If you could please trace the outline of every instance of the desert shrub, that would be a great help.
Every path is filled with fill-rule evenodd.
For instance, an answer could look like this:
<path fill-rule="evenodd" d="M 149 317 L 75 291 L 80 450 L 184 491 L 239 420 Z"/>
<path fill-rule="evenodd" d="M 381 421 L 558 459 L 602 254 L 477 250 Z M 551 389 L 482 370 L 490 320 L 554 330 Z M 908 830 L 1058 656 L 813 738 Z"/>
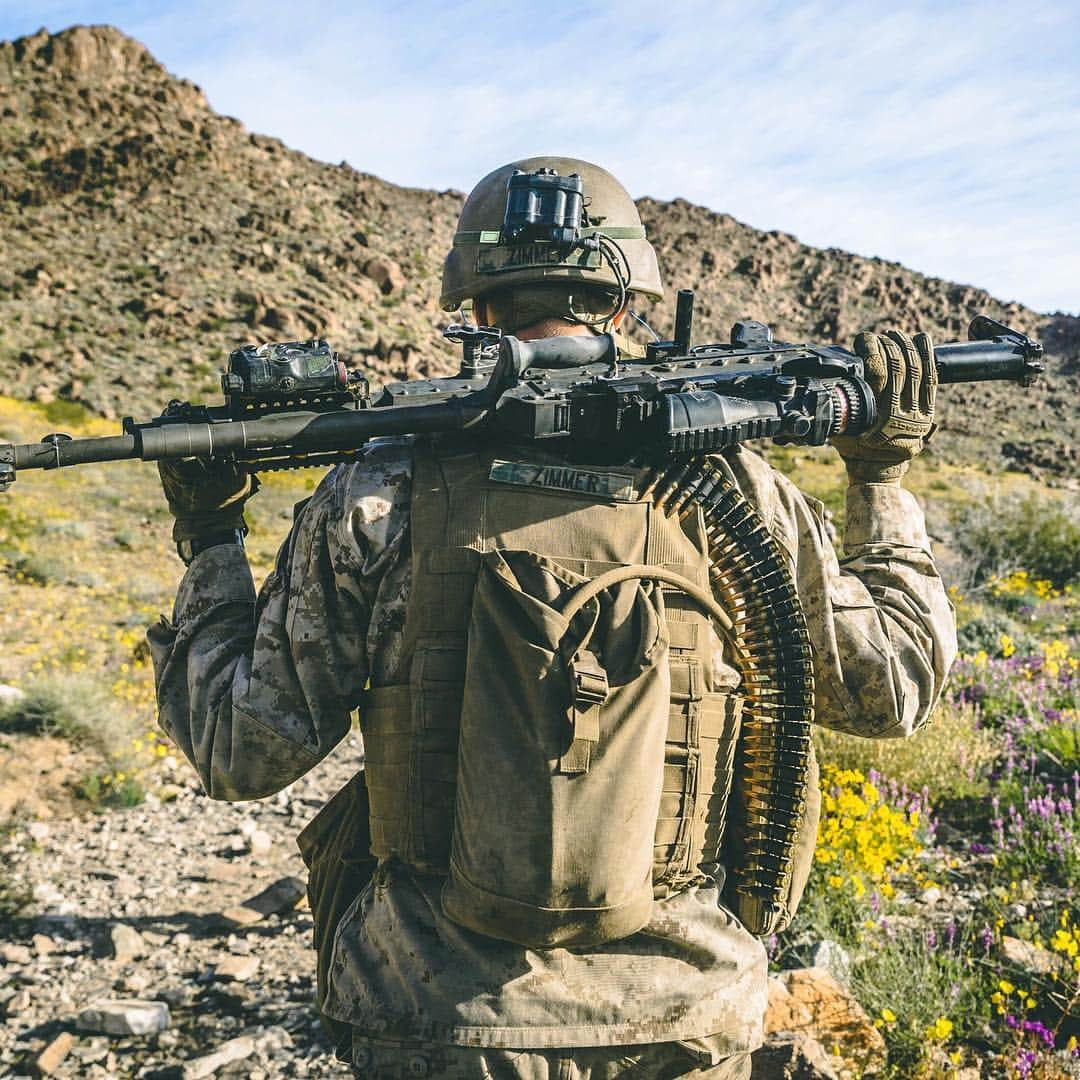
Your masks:
<path fill-rule="evenodd" d="M 1004 611 L 991 609 L 958 624 L 957 638 L 960 652 L 966 655 L 974 655 L 981 651 L 991 655 L 1000 649 L 1001 638 L 1007 637 L 1014 642 L 1016 651 L 1026 654 L 1035 651 L 1036 639 L 1031 635 L 1018 629 L 1014 621 Z"/>
<path fill-rule="evenodd" d="M 896 895 L 895 881 L 902 877 L 920 877 L 916 863 L 930 840 L 929 808 L 921 792 L 914 792 L 871 771 L 865 773 L 823 762 L 821 774 L 822 806 L 813 871 L 797 916 L 782 947 L 785 955 L 800 956 L 801 941 L 825 938 L 857 946 L 867 921 L 877 916 Z"/>
<path fill-rule="evenodd" d="M 976 708 L 966 704 L 942 703 L 927 726 L 909 739 L 867 739 L 821 729 L 815 737 L 820 759 L 841 769 L 880 773 L 893 782 L 914 791 L 926 790 L 932 803 L 983 796 L 988 791 L 988 777 L 999 752 L 994 735 L 979 725 Z"/>
<path fill-rule="evenodd" d="M 51 422 L 58 425 L 79 426 L 85 424 L 90 415 L 87 409 L 78 403 L 62 399 L 57 399 L 48 403 L 44 407 L 45 416 Z"/>
<path fill-rule="evenodd" d="M 72 744 L 90 751 L 96 760 L 85 775 L 73 785 L 75 794 L 97 809 L 135 806 L 145 799 L 145 778 L 147 771 L 166 751 L 165 739 L 152 730 L 140 732 L 133 713 L 123 698 L 127 683 L 122 679 L 111 684 L 89 674 L 61 672 L 38 678 L 27 687 L 25 697 L 0 707 L 0 733 L 48 735 L 69 740 Z"/>
<path fill-rule="evenodd" d="M 0 543 L 25 539 L 35 532 L 35 524 L 11 502 L 0 502 Z"/>
<path fill-rule="evenodd" d="M 877 947 L 867 949 L 853 962 L 851 980 L 852 991 L 883 1033 L 888 1050 L 887 1078 L 897 1080 L 936 1075 L 930 1063 L 939 1058 L 990 1011 L 977 966 L 971 964 L 971 957 L 978 947 L 973 928 L 950 923 L 943 931 L 895 930 L 883 919 L 874 932 Z"/>
<path fill-rule="evenodd" d="M 1061 589 L 1080 580 L 1080 507 L 1074 497 L 1054 498 L 1031 494 L 1018 498 L 993 498 L 965 506 L 954 513 L 951 520 L 951 541 L 963 557 L 961 563 L 964 580 L 958 585 L 970 587 L 1008 576 L 1018 569 L 1026 570 L 1033 580 L 1044 580 Z"/>
<path fill-rule="evenodd" d="M 74 789 L 77 796 L 86 801 L 95 809 L 120 808 L 129 808 L 139 805 L 145 800 L 146 791 L 138 775 L 130 775 L 122 771 L 95 770 L 90 772 L 75 784 Z"/>
<path fill-rule="evenodd" d="M 1038 749 L 1055 763 L 1062 772 L 1073 773 L 1080 770 L 1080 719 L 1075 717 L 1069 722 L 1051 723 L 1044 729 L 1034 735 L 1033 741 Z"/>
<path fill-rule="evenodd" d="M 71 559 L 58 556 L 46 550 L 17 554 L 10 560 L 15 581 L 43 586 L 52 583 L 67 584 L 72 574 Z"/>
<path fill-rule="evenodd" d="M 95 534 L 93 526 L 89 522 L 78 520 L 66 519 L 68 520 L 54 520 L 44 522 L 41 528 L 42 533 L 48 536 L 68 538 L 75 540 L 91 540 Z"/>
<path fill-rule="evenodd" d="M 0 732 L 51 735 L 67 739 L 76 744 L 97 750 L 106 760 L 119 759 L 124 756 L 133 734 L 132 722 L 111 697 L 108 686 L 90 675 L 61 673 L 42 677 L 29 684 L 24 697 L 0 707 Z"/>
<path fill-rule="evenodd" d="M 981 726 L 997 730 L 1018 717 L 1032 718 L 1041 705 L 1043 685 L 1023 673 L 1033 670 L 1023 657 L 1015 654 L 1006 658 L 989 657 L 984 651 L 972 657 L 962 657 L 953 667 L 947 689 L 948 698 L 954 705 L 974 705 Z"/>
<path fill-rule="evenodd" d="M 1023 923 L 1008 927 L 1005 933 L 1015 934 L 1043 949 L 1044 963 L 1040 970 L 1034 970 L 1028 965 L 1016 964 L 1003 955 L 993 964 L 988 954 L 983 960 L 988 970 L 987 990 L 993 1013 L 991 1024 L 994 1045 L 999 1051 L 991 1064 L 991 1074 L 1026 1080 L 1055 1080 L 1076 1074 L 1080 1028 L 1080 929 L 1075 924 L 1075 912 L 1070 904 L 1056 910 L 1052 905 Z M 989 945 L 994 936 L 987 926 L 982 934 Z"/>

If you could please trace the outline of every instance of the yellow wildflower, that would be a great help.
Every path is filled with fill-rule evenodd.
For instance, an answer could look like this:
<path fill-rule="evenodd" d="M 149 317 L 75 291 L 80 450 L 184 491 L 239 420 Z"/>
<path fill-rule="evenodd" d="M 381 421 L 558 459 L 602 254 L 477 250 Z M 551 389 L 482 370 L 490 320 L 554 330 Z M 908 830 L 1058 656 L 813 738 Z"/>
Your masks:
<path fill-rule="evenodd" d="M 945 1017 L 940 1017 L 927 1029 L 926 1036 L 933 1041 L 942 1042 L 947 1041 L 953 1030 L 953 1022 Z"/>

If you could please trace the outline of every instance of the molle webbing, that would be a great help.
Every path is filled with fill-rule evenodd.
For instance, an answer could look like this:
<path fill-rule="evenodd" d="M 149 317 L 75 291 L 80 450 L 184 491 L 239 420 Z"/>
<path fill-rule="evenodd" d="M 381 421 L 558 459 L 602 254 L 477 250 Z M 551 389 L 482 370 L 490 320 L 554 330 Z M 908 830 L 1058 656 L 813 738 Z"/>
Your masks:
<path fill-rule="evenodd" d="M 449 864 L 468 617 L 482 552 L 497 549 L 529 549 L 588 579 L 634 562 L 664 567 L 707 589 L 709 583 L 704 526 L 700 515 L 679 519 L 659 512 L 649 501 L 611 503 L 573 492 L 521 488 L 488 481 L 493 457 L 449 440 L 439 440 L 438 458 L 426 442 L 416 444 L 411 515 L 412 579 L 403 646 L 410 684 L 370 689 L 361 708 L 371 806 L 372 853 L 380 857 L 397 856 L 424 872 L 445 873 Z M 717 646 L 707 617 L 678 589 L 665 589 L 671 681 L 671 703 L 661 802 L 654 847 L 654 881 L 660 889 L 678 888 L 700 876 L 699 866 L 718 861 L 742 703 L 737 694 L 712 692 L 713 651 Z M 529 449 L 530 460 L 546 457 Z M 634 482 L 643 487 L 644 472 Z"/>
<path fill-rule="evenodd" d="M 708 535 L 713 589 L 736 621 L 736 664 L 742 674 L 746 697 L 734 788 L 739 805 L 727 823 L 724 850 L 734 869 L 731 901 L 744 926 L 761 937 L 787 926 L 804 883 L 794 871 L 797 855 L 805 858 L 806 798 L 814 785 L 811 734 L 814 711 L 814 686 L 809 639 L 791 568 L 786 557 L 754 508 L 744 499 L 734 482 L 717 462 L 698 459 L 675 464 L 654 474 L 647 488 L 657 506 L 672 514 L 703 514 Z"/>

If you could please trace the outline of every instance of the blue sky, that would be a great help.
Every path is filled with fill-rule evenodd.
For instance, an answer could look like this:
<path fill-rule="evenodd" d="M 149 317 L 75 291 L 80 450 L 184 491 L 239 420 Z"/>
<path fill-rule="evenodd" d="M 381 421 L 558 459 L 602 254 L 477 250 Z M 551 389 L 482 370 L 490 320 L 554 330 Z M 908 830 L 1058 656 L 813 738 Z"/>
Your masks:
<path fill-rule="evenodd" d="M 1080 6 L 1073 0 L 958 2 L 696 2 L 553 0 L 377 3 L 372 0 L 232 0 L 144 3 L 127 0 L 0 0 L 0 39 L 81 22 L 109 22 L 144 42 L 169 69 L 202 85 L 213 107 L 322 160 L 343 161 L 403 185 L 466 190 L 489 169 L 516 157 L 552 152 L 588 158 L 610 168 L 635 195 L 682 196 L 764 229 L 782 229 L 809 243 L 879 256 L 1046 310 L 1080 311 Z"/>

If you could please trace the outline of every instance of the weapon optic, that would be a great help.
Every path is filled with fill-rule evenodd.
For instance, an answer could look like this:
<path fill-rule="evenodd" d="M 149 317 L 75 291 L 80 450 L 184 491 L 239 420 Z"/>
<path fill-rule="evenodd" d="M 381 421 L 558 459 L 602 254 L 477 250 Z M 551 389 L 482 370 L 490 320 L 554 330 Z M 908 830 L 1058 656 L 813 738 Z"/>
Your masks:
<path fill-rule="evenodd" d="M 859 357 L 841 346 L 777 342 L 764 324 L 748 320 L 735 323 L 729 343 L 691 345 L 693 293 L 679 292 L 674 339 L 650 343 L 645 360 L 622 359 L 610 334 L 522 341 L 487 327 L 450 326 L 444 334 L 463 346 L 463 362 L 456 376 L 389 384 L 374 400 L 362 373 L 349 371 L 325 341 L 274 343 L 235 349 L 221 378 L 225 404 L 211 406 L 172 401 L 161 416 L 140 424 L 126 417 L 121 435 L 81 440 L 57 432 L 29 444 L 0 444 L 0 490 L 6 490 L 21 470 L 130 459 L 229 458 L 254 472 L 330 464 L 351 459 L 370 438 L 468 429 L 506 440 L 561 440 L 568 457 L 583 461 L 651 460 L 705 453 L 758 437 L 819 446 L 835 434 L 859 434 L 875 422 L 874 400 Z M 1028 386 L 1044 369 L 1041 344 L 1000 323 L 980 315 L 969 325 L 969 342 L 937 345 L 935 355 L 941 383 L 1006 379 Z"/>

